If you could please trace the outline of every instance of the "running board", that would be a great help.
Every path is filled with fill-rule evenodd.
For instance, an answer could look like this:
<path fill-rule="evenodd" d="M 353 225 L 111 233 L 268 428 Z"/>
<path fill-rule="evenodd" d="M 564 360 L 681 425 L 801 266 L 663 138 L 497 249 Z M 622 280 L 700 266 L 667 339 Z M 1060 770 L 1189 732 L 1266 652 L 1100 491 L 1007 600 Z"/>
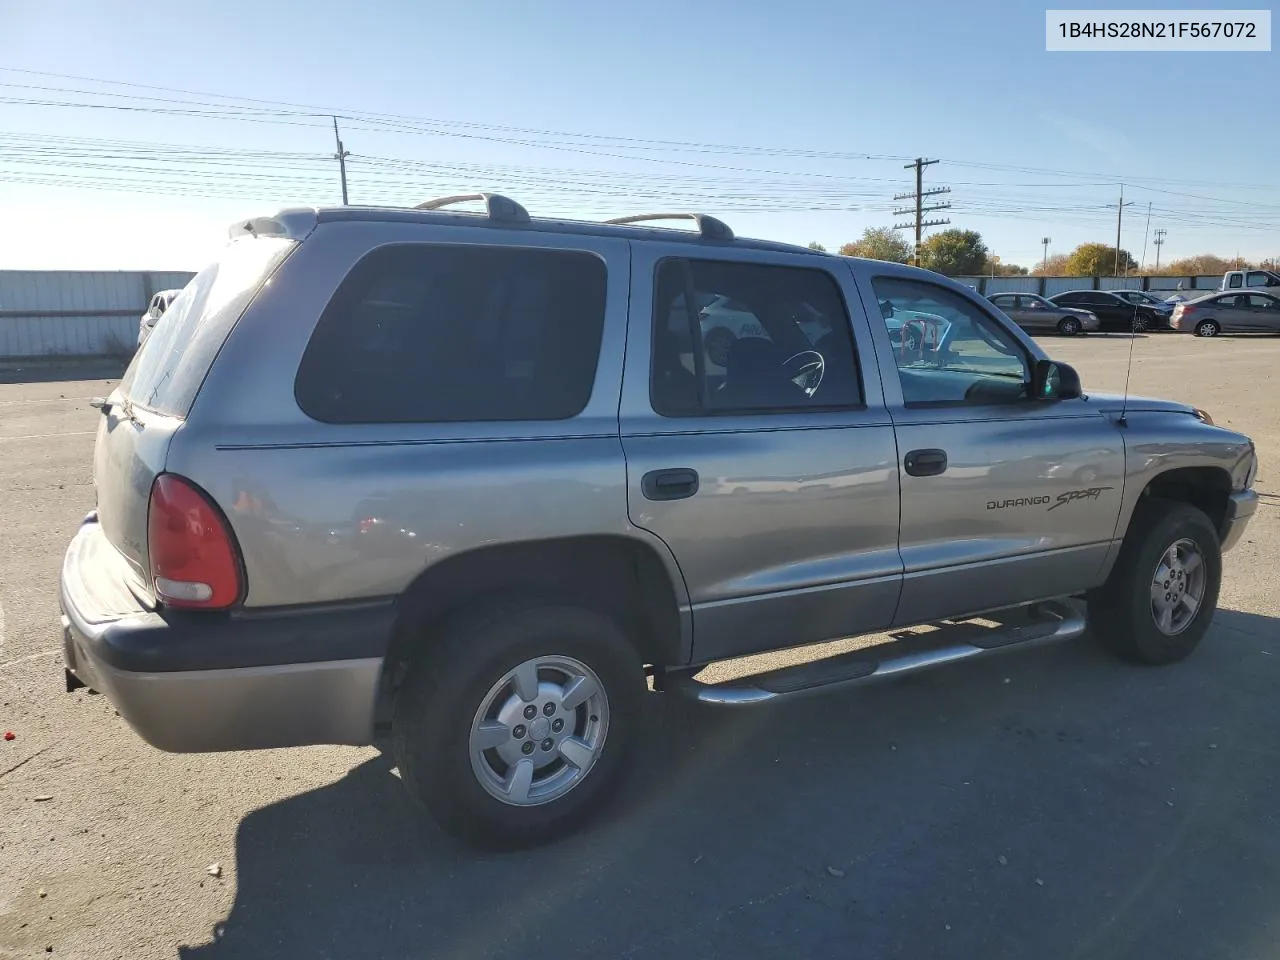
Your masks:
<path fill-rule="evenodd" d="M 666 688 L 699 701 L 722 705 L 748 705 L 811 694 L 913 673 L 974 657 L 984 656 L 1012 649 L 1023 649 L 1078 637 L 1087 629 L 1083 613 L 1064 602 L 1052 601 L 1026 608 L 989 615 L 991 620 L 1006 618 L 1006 622 L 988 629 L 970 621 L 946 622 L 934 634 L 892 641 L 872 650 L 859 650 L 718 683 L 707 683 L 695 679 L 692 673 L 667 673 Z M 948 639 L 948 634 L 967 634 L 963 640 Z M 924 640 L 927 646 L 912 646 L 912 640 Z"/>

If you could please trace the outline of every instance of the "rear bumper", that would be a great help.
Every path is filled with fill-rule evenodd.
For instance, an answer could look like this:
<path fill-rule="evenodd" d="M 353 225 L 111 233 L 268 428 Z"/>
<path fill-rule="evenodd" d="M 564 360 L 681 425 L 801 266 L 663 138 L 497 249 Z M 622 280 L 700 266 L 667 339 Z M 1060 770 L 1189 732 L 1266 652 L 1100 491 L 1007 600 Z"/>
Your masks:
<path fill-rule="evenodd" d="M 121 612 L 118 602 L 108 614 L 95 608 L 94 570 L 87 561 L 96 551 L 85 549 L 86 539 L 102 535 L 92 518 L 81 527 L 64 558 L 60 589 L 66 669 L 83 683 L 107 696 L 134 730 L 150 744 L 170 752 L 204 752 L 324 744 L 367 744 L 372 742 L 383 660 L 390 638 L 395 609 L 390 601 L 268 611 L 243 611 L 228 615 L 149 611 L 141 607 Z"/>
<path fill-rule="evenodd" d="M 1245 490 L 1231 495 L 1228 500 L 1220 533 L 1221 537 L 1221 547 L 1224 552 L 1230 549 L 1238 543 L 1256 509 L 1258 497 L 1254 490 Z"/>

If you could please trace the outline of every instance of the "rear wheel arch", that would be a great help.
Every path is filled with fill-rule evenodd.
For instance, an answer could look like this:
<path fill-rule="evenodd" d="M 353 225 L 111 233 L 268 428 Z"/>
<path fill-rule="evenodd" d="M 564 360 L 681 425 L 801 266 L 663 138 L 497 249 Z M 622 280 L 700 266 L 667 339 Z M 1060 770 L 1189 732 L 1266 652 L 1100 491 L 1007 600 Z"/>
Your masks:
<path fill-rule="evenodd" d="M 416 651 L 429 642 L 433 626 L 500 595 L 543 594 L 557 603 L 581 606 L 609 617 L 630 638 L 643 662 L 661 666 L 681 663 L 689 658 L 681 609 L 687 607 L 683 584 L 672 560 L 664 561 L 657 547 L 635 537 L 620 535 L 597 535 L 522 542 L 474 549 L 453 556 L 424 570 L 398 598 L 396 622 L 384 669 L 384 692 L 390 694 Z"/>

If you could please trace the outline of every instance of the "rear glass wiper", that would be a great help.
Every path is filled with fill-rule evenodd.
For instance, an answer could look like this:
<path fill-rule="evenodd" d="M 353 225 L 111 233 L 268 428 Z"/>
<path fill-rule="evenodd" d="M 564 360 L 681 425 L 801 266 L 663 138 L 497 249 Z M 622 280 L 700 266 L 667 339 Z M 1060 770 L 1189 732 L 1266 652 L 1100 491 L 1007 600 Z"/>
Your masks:
<path fill-rule="evenodd" d="M 108 398 L 96 397 L 89 400 L 90 406 L 99 409 L 103 415 L 110 415 L 113 411 L 118 410 L 118 414 L 121 418 L 136 422 L 131 403 L 127 398 L 119 401 L 113 401 Z"/>

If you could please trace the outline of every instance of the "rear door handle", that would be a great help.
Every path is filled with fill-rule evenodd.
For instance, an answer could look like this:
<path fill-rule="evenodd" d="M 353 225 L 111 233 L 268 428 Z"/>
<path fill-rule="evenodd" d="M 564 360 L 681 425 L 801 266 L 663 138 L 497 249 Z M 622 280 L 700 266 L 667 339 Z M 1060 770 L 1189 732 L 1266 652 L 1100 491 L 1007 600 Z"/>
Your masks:
<path fill-rule="evenodd" d="M 647 499 L 658 501 L 683 499 L 693 496 L 699 489 L 699 476 L 695 470 L 687 468 L 677 468 L 651 471 L 643 475 L 641 482 L 642 493 Z"/>
<path fill-rule="evenodd" d="M 948 462 L 946 452 L 940 449 L 921 449 L 908 452 L 905 457 L 903 463 L 905 471 L 910 475 L 920 477 L 941 475 L 946 470 Z"/>

